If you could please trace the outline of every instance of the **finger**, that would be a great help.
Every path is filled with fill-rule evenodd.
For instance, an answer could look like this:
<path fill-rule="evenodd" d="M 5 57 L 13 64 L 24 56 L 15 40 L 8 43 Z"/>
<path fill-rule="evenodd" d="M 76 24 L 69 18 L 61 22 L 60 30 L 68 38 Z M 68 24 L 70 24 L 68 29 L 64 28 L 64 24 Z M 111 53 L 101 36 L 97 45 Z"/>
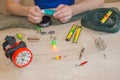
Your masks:
<path fill-rule="evenodd" d="M 36 24 L 41 22 L 41 20 L 33 20 L 29 18 L 27 19 L 32 23 Z"/>
<path fill-rule="evenodd" d="M 33 15 L 34 17 L 36 13 L 34 10 L 34 7 L 31 7 L 29 10 L 29 14 Z"/>
<path fill-rule="evenodd" d="M 53 16 L 55 17 L 60 14 L 64 12 L 64 10 L 63 10 L 65 6 L 65 5 L 62 4 L 60 5 L 56 8 L 56 11 Z"/>
<path fill-rule="evenodd" d="M 40 13 L 41 14 L 42 13 L 40 8 L 37 6 L 34 7 L 34 8 L 36 12 Z"/>
<path fill-rule="evenodd" d="M 32 7 L 29 12 L 31 15 L 38 17 L 43 16 L 43 14 L 41 13 L 39 8 L 37 7 Z M 38 8 L 38 9 L 37 10 L 37 8 Z"/>
<path fill-rule="evenodd" d="M 71 16 L 67 16 L 63 18 L 58 19 L 60 20 L 60 21 L 64 23 L 69 21 L 71 18 Z"/>
<path fill-rule="evenodd" d="M 38 17 L 32 15 L 28 15 L 28 19 L 29 18 L 33 20 L 37 20 L 42 19 L 42 16 Z"/>
<path fill-rule="evenodd" d="M 54 18 L 63 18 L 69 16 L 69 13 L 64 12 L 64 13 L 59 14 Z"/>
<path fill-rule="evenodd" d="M 55 12 L 53 16 L 56 18 L 60 18 L 59 17 L 60 14 L 65 15 L 65 13 L 64 9 L 60 9 L 60 10 Z"/>
<path fill-rule="evenodd" d="M 28 19 L 33 22 L 39 21 L 40 23 L 42 21 L 42 17 L 36 17 L 32 15 L 28 15 Z"/>
<path fill-rule="evenodd" d="M 38 17 L 40 17 L 44 15 L 42 14 L 37 12 L 33 10 L 32 12 L 31 10 L 31 15 Z"/>
<path fill-rule="evenodd" d="M 64 4 L 60 4 L 56 9 L 56 11 L 63 8 L 64 7 L 66 6 Z"/>

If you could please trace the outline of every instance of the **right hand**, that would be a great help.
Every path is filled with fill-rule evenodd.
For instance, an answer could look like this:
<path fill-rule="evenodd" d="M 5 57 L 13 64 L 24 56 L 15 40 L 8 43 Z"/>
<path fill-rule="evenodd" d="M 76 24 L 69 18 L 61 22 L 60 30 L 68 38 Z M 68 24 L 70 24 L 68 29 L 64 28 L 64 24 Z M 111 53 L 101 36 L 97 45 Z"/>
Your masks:
<path fill-rule="evenodd" d="M 37 6 L 31 6 L 33 7 L 29 7 L 27 11 L 27 16 L 29 21 L 35 24 L 40 23 L 42 20 L 43 14 L 41 12 L 40 8 Z"/>
<path fill-rule="evenodd" d="M 72 15 L 73 12 L 71 6 L 66 5 L 62 4 L 60 4 L 56 9 L 56 11 L 53 16 L 54 16 L 54 18 L 59 20 L 64 23 L 68 22 L 69 20 L 70 22 L 70 18 L 71 20 L 73 13 Z"/>

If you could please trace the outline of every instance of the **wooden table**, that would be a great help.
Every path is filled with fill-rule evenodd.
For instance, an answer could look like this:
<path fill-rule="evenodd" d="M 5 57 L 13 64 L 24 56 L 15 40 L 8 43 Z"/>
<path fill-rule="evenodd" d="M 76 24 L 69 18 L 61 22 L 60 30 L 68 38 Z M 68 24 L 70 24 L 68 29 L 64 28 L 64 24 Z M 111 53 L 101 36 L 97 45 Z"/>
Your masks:
<path fill-rule="evenodd" d="M 53 30 L 57 33 L 55 35 L 57 39 L 57 51 L 53 51 L 51 48 L 50 35 L 42 35 L 34 30 L 14 28 L 2 31 L 0 31 L 0 46 L 4 41 L 4 39 L 6 35 L 10 35 L 15 36 L 16 33 L 22 33 L 28 48 L 32 51 L 33 55 L 33 59 L 31 63 L 27 67 L 21 68 L 16 67 L 10 60 L 5 57 L 4 52 L 1 45 L 0 48 L 0 80 L 119 80 L 120 78 L 120 31 L 116 33 L 112 34 L 108 33 L 99 32 L 88 29 L 84 27 L 81 33 L 79 40 L 77 44 L 72 43 L 72 41 L 68 42 L 65 41 L 66 36 L 70 29 L 73 24 L 77 24 L 80 25 L 80 20 L 66 24 L 54 26 L 46 27 L 48 28 L 44 28 L 41 30 L 48 32 Z M 107 45 L 106 49 L 102 51 L 100 51 L 96 48 L 94 44 L 94 39 L 91 37 L 97 37 L 99 36 L 104 40 Z M 31 42 L 27 41 L 27 37 L 31 37 L 29 36 L 36 36 L 40 38 L 40 41 L 36 42 Z M 106 7 L 118 7 L 120 10 L 120 2 L 116 3 L 110 3 L 103 5 Z M 86 47 L 86 48 L 82 57 L 79 61 L 79 57 L 80 51 L 85 43 Z M 75 64 L 79 64 L 84 61 L 88 61 L 88 63 L 81 67 L 75 66 Z M 63 56 L 67 56 L 62 58 L 61 60 L 50 59 L 53 58 L 58 55 Z M 106 55 L 107 59 L 104 57 L 104 53 Z"/>

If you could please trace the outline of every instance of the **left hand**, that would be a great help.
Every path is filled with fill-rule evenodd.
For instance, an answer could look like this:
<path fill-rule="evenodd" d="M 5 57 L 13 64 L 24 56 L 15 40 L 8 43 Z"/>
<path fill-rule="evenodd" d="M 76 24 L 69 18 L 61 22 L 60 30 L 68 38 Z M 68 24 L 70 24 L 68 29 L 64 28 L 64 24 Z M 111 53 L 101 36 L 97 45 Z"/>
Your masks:
<path fill-rule="evenodd" d="M 62 4 L 60 4 L 56 9 L 56 11 L 53 16 L 54 16 L 54 18 L 59 20 L 64 23 L 69 21 L 71 19 L 72 15 L 72 10 L 70 6 Z"/>

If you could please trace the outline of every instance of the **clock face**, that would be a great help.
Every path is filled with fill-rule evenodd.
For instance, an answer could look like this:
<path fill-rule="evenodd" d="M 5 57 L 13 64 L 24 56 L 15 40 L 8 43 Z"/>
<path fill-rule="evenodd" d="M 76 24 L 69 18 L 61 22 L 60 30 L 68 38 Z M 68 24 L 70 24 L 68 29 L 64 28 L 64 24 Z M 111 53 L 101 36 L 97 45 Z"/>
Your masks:
<path fill-rule="evenodd" d="M 13 55 L 13 59 L 12 57 L 14 64 L 18 67 L 24 67 L 28 65 L 31 61 L 32 59 L 32 55 L 31 51 L 26 48 L 22 48 L 18 49 Z"/>

